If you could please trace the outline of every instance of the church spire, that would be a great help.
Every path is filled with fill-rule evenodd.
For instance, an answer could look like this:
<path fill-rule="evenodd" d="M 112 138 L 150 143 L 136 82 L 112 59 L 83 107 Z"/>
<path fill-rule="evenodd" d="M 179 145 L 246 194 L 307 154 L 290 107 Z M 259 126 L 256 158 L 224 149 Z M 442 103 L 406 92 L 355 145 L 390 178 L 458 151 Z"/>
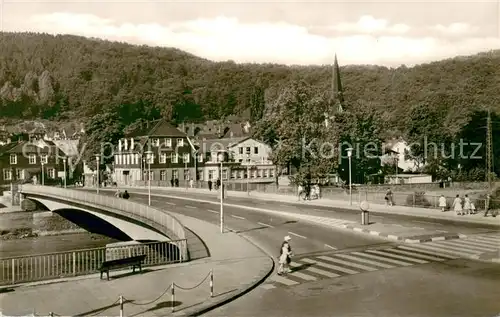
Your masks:
<path fill-rule="evenodd" d="M 337 107 L 337 111 L 341 112 L 343 111 L 344 103 L 343 90 L 342 86 L 340 73 L 340 69 L 338 64 L 337 55 L 335 54 L 333 67 L 332 68 L 332 101 L 337 104 L 338 108 Z"/>

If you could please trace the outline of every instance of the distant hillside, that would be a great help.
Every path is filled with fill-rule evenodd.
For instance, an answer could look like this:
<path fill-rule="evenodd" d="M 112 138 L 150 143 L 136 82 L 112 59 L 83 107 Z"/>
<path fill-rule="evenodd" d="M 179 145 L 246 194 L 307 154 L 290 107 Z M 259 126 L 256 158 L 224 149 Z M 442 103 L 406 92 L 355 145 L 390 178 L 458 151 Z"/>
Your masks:
<path fill-rule="evenodd" d="M 186 120 L 216 119 L 232 114 L 240 114 L 246 111 L 256 120 L 262 114 L 266 99 L 278 88 L 293 79 L 302 78 L 326 90 L 330 88 L 331 70 L 330 66 L 290 67 L 273 64 L 236 64 L 232 62 L 214 62 L 197 57 L 177 49 L 139 46 L 66 35 L 56 36 L 32 33 L 0 33 L 0 112 L 2 117 L 30 119 L 34 118 L 59 119 L 91 116 L 102 111 L 118 111 L 129 125 L 137 117 L 153 119 L 162 116 L 179 121 Z M 361 99 L 375 103 L 382 109 L 391 123 L 387 130 L 403 130 L 410 108 L 417 104 L 425 104 L 427 109 L 441 109 L 443 123 L 452 126 L 468 122 L 473 112 L 479 108 L 491 107 L 500 110 L 500 50 L 468 57 L 461 57 L 417 66 L 412 68 L 400 67 L 396 69 L 374 66 L 353 66 L 341 67 L 345 96 L 348 102 Z M 338 60 L 342 65 L 342 55 Z"/>

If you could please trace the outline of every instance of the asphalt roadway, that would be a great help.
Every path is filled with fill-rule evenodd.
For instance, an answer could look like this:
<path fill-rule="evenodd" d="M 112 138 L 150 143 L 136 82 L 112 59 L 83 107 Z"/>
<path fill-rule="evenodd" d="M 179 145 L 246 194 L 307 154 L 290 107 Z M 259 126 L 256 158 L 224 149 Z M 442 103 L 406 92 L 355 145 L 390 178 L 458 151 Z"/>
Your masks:
<path fill-rule="evenodd" d="M 284 280 L 273 276 L 265 283 L 246 295 L 205 315 L 212 316 L 346 316 L 393 317 L 406 316 L 425 317 L 460 316 L 475 317 L 499 316 L 500 309 L 500 265 L 461 259 L 449 259 L 423 254 L 411 256 L 397 244 L 369 236 L 321 226 L 286 218 L 233 207 L 224 207 L 225 221 L 227 227 L 248 237 L 272 256 L 277 257 L 284 235 L 291 235 L 294 254 L 293 262 L 300 264 L 292 276 Z M 153 206 L 180 213 L 213 223 L 219 223 L 219 207 L 213 204 L 155 196 L 151 199 Z M 359 218 L 352 211 L 332 210 L 328 208 L 301 206 L 242 198 L 229 198 L 226 202 L 291 212 L 305 210 L 310 214 L 346 219 L 350 217 Z M 438 229 L 464 233 L 491 232 L 492 228 L 444 221 L 436 225 Z M 381 221 L 430 228 L 432 223 L 413 222 L 413 218 L 385 215 Z M 186 193 L 182 196 L 206 200 L 217 201 L 216 197 Z M 147 204 L 147 195 L 139 195 L 132 192 L 130 198 Z M 181 193 L 171 193 L 172 196 L 181 196 Z"/>

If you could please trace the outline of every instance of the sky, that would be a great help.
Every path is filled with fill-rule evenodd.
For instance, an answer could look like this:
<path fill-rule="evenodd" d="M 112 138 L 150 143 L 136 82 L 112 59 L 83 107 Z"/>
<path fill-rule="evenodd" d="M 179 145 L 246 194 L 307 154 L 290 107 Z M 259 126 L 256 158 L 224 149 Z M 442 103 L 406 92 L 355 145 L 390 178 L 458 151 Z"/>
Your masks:
<path fill-rule="evenodd" d="M 90 0 L 84 1 L 0 0 L 0 29 L 4 31 L 23 31 L 81 35 L 137 44 L 178 48 L 199 56 L 217 61 L 232 60 L 236 62 L 274 63 L 307 65 L 314 64 L 331 64 L 336 53 L 341 65 L 354 64 L 375 64 L 395 67 L 405 64 L 409 66 L 461 55 L 468 55 L 500 48 L 500 0 L 466 2 L 448 1 L 390 1 L 384 2 L 371 0 L 357 1 L 201 1 L 122 1 L 112 0 L 104 1 Z"/>

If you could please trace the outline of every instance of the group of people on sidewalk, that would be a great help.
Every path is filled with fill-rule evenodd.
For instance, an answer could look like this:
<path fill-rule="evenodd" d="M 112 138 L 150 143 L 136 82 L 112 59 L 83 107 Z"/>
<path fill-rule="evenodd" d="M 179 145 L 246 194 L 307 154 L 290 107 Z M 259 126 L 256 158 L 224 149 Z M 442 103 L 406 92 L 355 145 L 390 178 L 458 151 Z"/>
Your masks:
<path fill-rule="evenodd" d="M 476 214 L 476 209 L 475 205 L 470 199 L 466 193 L 463 199 L 461 199 L 459 194 L 457 194 L 453 202 L 451 208 L 455 211 L 457 215 L 465 215 Z M 447 202 L 445 197 L 442 194 L 439 200 L 439 208 L 440 206 L 442 212 L 444 212 L 447 206 Z"/>

